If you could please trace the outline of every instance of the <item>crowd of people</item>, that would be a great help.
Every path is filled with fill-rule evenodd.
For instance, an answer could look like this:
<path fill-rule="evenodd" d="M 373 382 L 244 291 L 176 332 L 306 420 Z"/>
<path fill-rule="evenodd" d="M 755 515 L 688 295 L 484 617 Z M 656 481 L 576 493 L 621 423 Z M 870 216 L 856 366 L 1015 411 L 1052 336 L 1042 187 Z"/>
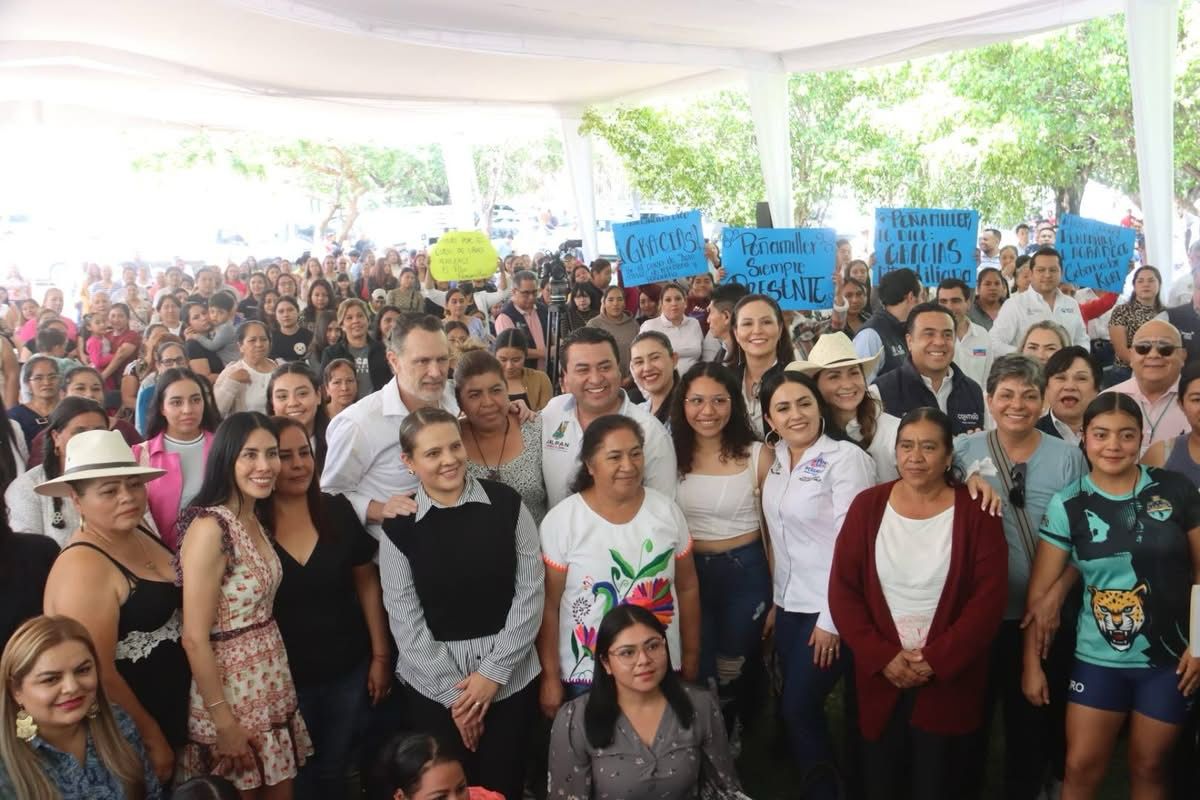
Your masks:
<path fill-rule="evenodd" d="M 982 237 L 975 286 L 954 277 L 925 287 L 909 269 L 875 272 L 839 241 L 833 309 L 795 313 L 727 278 L 715 246 L 704 274 L 630 287 L 608 261 L 565 259 L 570 288 L 562 315 L 549 314 L 548 254 L 504 256 L 491 281 L 438 282 L 424 252 L 359 252 L 191 269 L 87 266 L 72 316 L 61 289 L 5 300 L 0 389 L 8 412 L 0 463 L 7 513 L 0 516 L 0 795 L 24 798 L 592 798 L 744 798 L 737 765 L 747 726 L 769 714 L 779 719 L 799 797 L 970 798 L 983 794 L 994 712 L 1002 708 L 1002 797 L 1095 797 L 1125 727 L 1133 797 L 1197 796 L 1200 665 L 1189 640 L 1191 587 L 1200 583 L 1200 351 L 1200 246 L 1187 307 L 1163 307 L 1159 270 L 1132 267 L 1127 298 L 1064 285 L 1052 225 L 1004 249 L 999 231 Z M 838 687 L 846 708 L 845 741 L 834 743 L 825 706 Z M 557 355 L 549 326 L 563 325 Z M 1105 317 L 1109 337 L 1088 334 Z"/>

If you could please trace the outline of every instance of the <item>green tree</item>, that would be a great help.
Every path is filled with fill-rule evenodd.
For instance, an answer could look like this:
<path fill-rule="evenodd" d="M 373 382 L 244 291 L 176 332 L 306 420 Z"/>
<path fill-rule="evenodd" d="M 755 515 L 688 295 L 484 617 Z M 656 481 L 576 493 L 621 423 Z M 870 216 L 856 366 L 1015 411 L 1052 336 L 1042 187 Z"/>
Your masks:
<path fill-rule="evenodd" d="M 1123 17 L 1109 17 L 1074 26 L 1060 33 L 1021 42 L 1010 42 L 952 55 L 942 60 L 942 77 L 958 96 L 968 101 L 965 123 L 983 129 L 998 128 L 1012 135 L 980 148 L 978 179 L 1049 189 L 1060 212 L 1077 213 L 1087 181 L 1095 179 L 1125 193 L 1136 194 L 1137 175 L 1128 66 Z"/>
<path fill-rule="evenodd" d="M 507 138 L 496 144 L 478 145 L 472 149 L 479 192 L 479 207 L 480 227 L 490 234 L 494 209 L 499 200 L 536 191 L 542 188 L 546 180 L 563 169 L 564 159 L 561 139 L 557 135 L 547 134 L 539 137 Z"/>

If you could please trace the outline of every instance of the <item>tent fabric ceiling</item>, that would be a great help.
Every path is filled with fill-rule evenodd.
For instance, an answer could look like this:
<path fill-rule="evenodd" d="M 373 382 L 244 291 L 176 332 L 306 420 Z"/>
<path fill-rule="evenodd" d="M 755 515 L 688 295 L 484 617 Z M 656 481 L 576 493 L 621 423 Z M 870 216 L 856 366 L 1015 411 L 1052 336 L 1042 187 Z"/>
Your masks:
<path fill-rule="evenodd" d="M 6 0 L 0 7 L 0 122 L 53 118 L 52 107 L 85 108 L 163 124 L 317 132 L 327 135 L 373 131 L 398 139 L 436 128 L 467 129 L 485 119 L 520 119 L 598 103 L 645 97 L 741 79 L 745 70 L 800 71 L 882 63 L 1035 33 L 1121 10 L 1122 0 L 919 0 L 898 11 L 894 0 L 606 0 L 398 0 L 208 0 L 204 2 L 163 2 L 159 0 Z"/>

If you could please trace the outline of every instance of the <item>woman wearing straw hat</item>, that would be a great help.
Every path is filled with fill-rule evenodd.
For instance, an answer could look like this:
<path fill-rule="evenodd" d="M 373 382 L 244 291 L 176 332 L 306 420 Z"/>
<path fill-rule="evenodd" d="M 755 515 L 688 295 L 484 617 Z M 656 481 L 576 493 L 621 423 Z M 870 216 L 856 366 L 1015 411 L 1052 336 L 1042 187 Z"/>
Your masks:
<path fill-rule="evenodd" d="M 164 470 L 140 465 L 119 432 L 93 429 L 70 437 L 61 474 L 36 486 L 38 494 L 70 498 L 82 520 L 50 570 L 43 607 L 46 614 L 68 616 L 81 622 L 94 640 L 101 662 L 100 672 L 107 695 L 129 713 L 140 733 L 156 775 L 165 785 L 173 773 L 176 749 L 185 743 L 188 691 L 192 676 L 181 643 L 182 591 L 176 584 L 172 553 L 143 523 L 147 507 L 146 482 L 164 474 Z"/>
<path fill-rule="evenodd" d="M 806 374 L 816 381 L 822 396 L 830 408 L 834 419 L 850 439 L 862 446 L 874 460 L 876 468 L 875 483 L 894 480 L 898 477 L 895 452 L 896 435 L 899 427 L 899 418 L 885 412 L 878 397 L 868 390 L 865 374 L 873 373 L 881 357 L 881 352 L 866 358 L 858 356 L 850 339 L 841 331 L 823 334 L 805 360 L 792 362 L 785 370 Z"/>

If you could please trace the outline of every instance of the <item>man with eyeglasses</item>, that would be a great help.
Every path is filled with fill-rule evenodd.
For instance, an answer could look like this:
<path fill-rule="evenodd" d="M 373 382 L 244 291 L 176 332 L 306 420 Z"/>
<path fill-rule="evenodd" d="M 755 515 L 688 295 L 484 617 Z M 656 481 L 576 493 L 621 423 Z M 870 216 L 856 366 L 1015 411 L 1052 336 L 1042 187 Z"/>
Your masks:
<path fill-rule="evenodd" d="M 1001 512 L 1008 553 L 1008 597 L 1003 622 L 992 647 L 985 710 L 989 720 L 997 702 L 1002 703 L 1005 735 L 1004 788 L 1001 796 L 1015 800 L 1033 800 L 1041 793 L 1051 765 L 1052 743 L 1055 732 L 1063 729 L 1068 674 L 1074 649 L 1074 636 L 1069 624 L 1059 629 L 1059 620 L 1075 618 L 1059 610 L 1077 581 L 1077 573 L 1069 569 L 1042 605 L 1027 610 L 1026 595 L 1043 512 L 1057 492 L 1087 472 L 1081 449 L 1035 428 L 1044 404 L 1045 378 L 1041 366 L 1027 355 L 1011 354 L 997 359 L 986 380 L 986 402 L 996 429 L 955 438 L 955 462 L 973 474 L 979 474 L 1004 501 Z M 1050 706 L 1038 708 L 1028 703 L 1022 692 L 1022 638 L 1029 628 L 1045 642 L 1045 668 L 1055 689 Z M 967 772 L 971 789 L 981 788 L 990 724 L 986 722 L 973 743 Z M 1074 590 L 1074 611 L 1078 610 L 1078 589 Z M 1061 762 L 1055 771 L 1061 777 Z"/>
<path fill-rule="evenodd" d="M 495 327 L 497 335 L 510 328 L 516 328 L 522 332 L 529 343 L 526 367 L 545 370 L 547 353 L 545 335 L 536 303 L 538 290 L 538 280 L 536 275 L 529 271 L 519 271 L 514 277 L 514 287 L 511 300 L 505 304 L 496 320 Z"/>
<path fill-rule="evenodd" d="M 1090 339 L 1086 331 L 1084 320 L 1077 301 L 1060 290 L 1062 261 L 1060 253 L 1051 247 L 1041 247 L 1034 254 L 1030 263 L 1032 275 L 1030 286 L 1024 291 L 1013 296 L 1001 306 L 990 332 L 997 356 L 1015 352 L 1026 330 L 1038 321 L 1049 320 L 1059 324 L 1067 331 L 1073 344 L 1090 349 Z"/>
<path fill-rule="evenodd" d="M 1106 390 L 1126 394 L 1137 402 L 1143 413 L 1143 438 L 1141 450 L 1143 454 L 1154 443 L 1171 439 L 1192 430 L 1186 416 L 1177 399 L 1179 378 L 1186 356 L 1180 332 L 1167 321 L 1151 320 L 1140 327 L 1135 334 L 1130 350 L 1133 377 Z"/>

